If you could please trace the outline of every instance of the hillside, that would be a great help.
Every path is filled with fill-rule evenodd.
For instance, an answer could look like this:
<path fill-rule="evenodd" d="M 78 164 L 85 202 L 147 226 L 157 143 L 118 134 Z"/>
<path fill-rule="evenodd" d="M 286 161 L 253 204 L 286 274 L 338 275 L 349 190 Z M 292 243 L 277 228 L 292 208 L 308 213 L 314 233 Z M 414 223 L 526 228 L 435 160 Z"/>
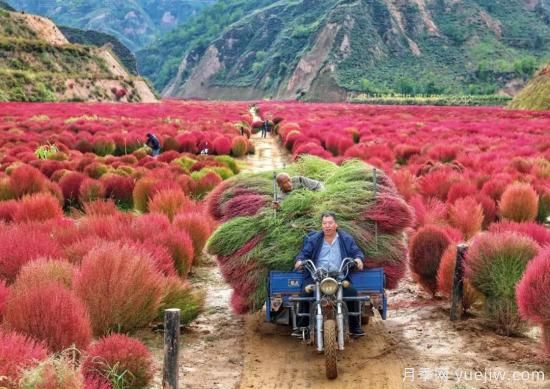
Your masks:
<path fill-rule="evenodd" d="M 100 31 L 117 37 L 121 42 L 132 50 L 137 50 L 152 42 L 156 35 L 169 31 L 185 21 L 204 7 L 213 3 L 217 0 L 130 0 L 126 1 L 86 0 L 6 0 L 10 5 L 18 10 L 49 17 L 59 25 L 64 25 L 79 29 Z"/>
<path fill-rule="evenodd" d="M 156 101 L 155 95 L 142 79 L 131 77 L 109 49 L 82 45 L 70 44 L 62 33 L 50 20 L 32 15 L 0 10 L 0 101 L 142 101 L 151 102 Z"/>
<path fill-rule="evenodd" d="M 122 63 L 129 72 L 134 75 L 137 75 L 137 64 L 134 54 L 114 36 L 104 33 L 92 30 L 82 30 L 65 26 L 59 26 L 60 30 L 70 43 L 86 45 L 91 45 L 101 47 L 107 44 L 111 44 L 113 53 L 120 59 Z"/>
<path fill-rule="evenodd" d="M 139 72 L 151 79 L 164 96 L 236 99 L 270 97 L 287 98 L 303 97 L 312 100 L 344 100 L 354 93 L 457 94 L 488 94 L 500 91 L 514 94 L 529 78 L 542 61 L 550 57 L 550 3 L 537 0 L 509 0 L 497 2 L 489 0 L 325 0 L 321 2 L 310 0 L 229 0 L 215 5 L 137 54 Z"/>
<path fill-rule="evenodd" d="M 509 105 L 509 108 L 516 109 L 545 110 L 550 110 L 550 63 L 540 69 L 535 76 L 515 98 Z"/>

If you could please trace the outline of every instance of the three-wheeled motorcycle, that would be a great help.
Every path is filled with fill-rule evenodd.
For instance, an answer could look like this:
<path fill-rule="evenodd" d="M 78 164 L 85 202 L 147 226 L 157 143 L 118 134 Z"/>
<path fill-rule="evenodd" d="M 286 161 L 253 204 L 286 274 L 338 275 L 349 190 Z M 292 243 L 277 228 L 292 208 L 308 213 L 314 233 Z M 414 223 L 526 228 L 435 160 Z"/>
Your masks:
<path fill-rule="evenodd" d="M 293 271 L 289 272 L 271 271 L 268 280 L 268 295 L 266 301 L 266 317 L 268 321 L 291 326 L 293 331 L 307 344 L 315 345 L 317 351 L 325 354 L 326 375 L 331 380 L 338 376 L 337 362 L 337 353 L 344 350 L 345 343 L 349 340 L 348 320 L 350 316 L 359 316 L 360 324 L 368 324 L 370 317 L 374 315 L 374 310 L 378 310 L 382 319 L 386 320 L 387 302 L 385 291 L 385 278 L 383 268 L 368 269 L 363 271 L 352 271 L 356 263 L 350 258 L 345 258 L 342 262 L 338 272 L 330 272 L 321 267 L 316 267 L 313 261 L 307 260 L 304 264 L 304 271 Z M 351 285 L 358 291 L 358 296 L 348 297 L 344 296 L 343 290 Z M 299 328 L 297 324 L 300 317 L 309 317 L 309 326 Z M 349 311 L 346 302 L 355 301 L 359 311 Z M 309 303 L 309 311 L 300 308 L 300 304 Z M 310 284 L 304 285 L 305 280 L 314 280 Z M 312 297 L 304 297 L 304 292 L 312 294 Z"/>

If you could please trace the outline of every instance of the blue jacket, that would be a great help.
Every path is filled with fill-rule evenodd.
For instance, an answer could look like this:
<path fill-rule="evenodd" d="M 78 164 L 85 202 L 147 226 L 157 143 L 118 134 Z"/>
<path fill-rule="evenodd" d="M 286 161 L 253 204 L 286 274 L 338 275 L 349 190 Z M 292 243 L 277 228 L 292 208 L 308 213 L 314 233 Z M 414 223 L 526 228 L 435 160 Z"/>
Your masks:
<path fill-rule="evenodd" d="M 324 232 L 320 231 L 318 232 L 313 232 L 308 234 L 304 240 L 303 248 L 296 258 L 296 261 L 302 261 L 308 259 L 312 259 L 316 264 L 323 244 L 324 236 Z M 343 259 L 347 257 L 354 259 L 359 258 L 364 261 L 364 255 L 363 253 L 356 243 L 353 237 L 348 233 L 338 228 L 340 251 L 342 258 Z"/>

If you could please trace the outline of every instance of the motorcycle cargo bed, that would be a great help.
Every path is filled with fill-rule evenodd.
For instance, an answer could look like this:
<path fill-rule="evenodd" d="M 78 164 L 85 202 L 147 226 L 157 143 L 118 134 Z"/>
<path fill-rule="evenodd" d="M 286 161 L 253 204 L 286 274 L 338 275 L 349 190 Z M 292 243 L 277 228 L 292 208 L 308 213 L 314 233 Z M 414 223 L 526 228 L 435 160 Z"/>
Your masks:
<path fill-rule="evenodd" d="M 269 275 L 269 296 L 280 294 L 280 295 L 301 293 L 303 288 L 304 276 L 304 272 L 294 271 L 289 272 L 277 271 L 271 271 Z M 385 280 L 383 268 L 374 268 L 363 271 L 350 273 L 350 278 L 354 288 L 359 292 L 384 293 Z"/>

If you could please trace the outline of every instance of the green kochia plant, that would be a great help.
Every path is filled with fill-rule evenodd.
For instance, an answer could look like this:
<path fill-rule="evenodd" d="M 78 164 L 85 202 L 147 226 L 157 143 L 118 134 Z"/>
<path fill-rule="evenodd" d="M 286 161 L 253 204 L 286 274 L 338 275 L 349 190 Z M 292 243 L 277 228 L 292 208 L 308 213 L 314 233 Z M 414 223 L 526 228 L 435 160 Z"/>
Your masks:
<path fill-rule="evenodd" d="M 52 144 L 48 143 L 47 145 L 43 145 L 38 147 L 35 151 L 35 155 L 40 159 L 44 160 L 46 159 L 50 159 L 59 152 L 59 150 L 55 144 Z"/>

